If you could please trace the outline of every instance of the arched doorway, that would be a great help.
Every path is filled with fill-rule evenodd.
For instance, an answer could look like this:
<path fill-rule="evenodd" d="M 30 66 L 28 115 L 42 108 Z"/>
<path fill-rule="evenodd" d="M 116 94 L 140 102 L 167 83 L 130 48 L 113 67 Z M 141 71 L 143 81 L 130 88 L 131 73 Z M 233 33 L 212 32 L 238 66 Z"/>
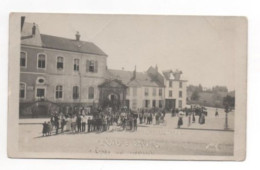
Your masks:
<path fill-rule="evenodd" d="M 105 103 L 109 104 L 107 106 L 117 110 L 118 108 L 119 110 L 120 104 L 120 95 L 115 93 L 110 93 L 107 97 L 107 102 Z"/>
<path fill-rule="evenodd" d="M 113 110 L 117 110 L 124 106 L 125 105 L 126 91 L 127 86 L 124 85 L 121 81 L 117 80 L 110 80 L 106 81 L 100 85 L 99 86 L 100 93 L 99 94 L 99 103 L 101 107 L 112 107 Z"/>

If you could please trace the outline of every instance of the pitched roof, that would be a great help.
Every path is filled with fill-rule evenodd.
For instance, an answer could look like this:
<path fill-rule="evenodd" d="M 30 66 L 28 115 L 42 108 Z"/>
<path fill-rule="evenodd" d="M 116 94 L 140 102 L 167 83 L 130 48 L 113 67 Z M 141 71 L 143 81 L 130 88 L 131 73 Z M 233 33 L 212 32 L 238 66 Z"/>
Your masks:
<path fill-rule="evenodd" d="M 164 81 L 163 77 L 158 71 L 158 67 L 156 66 L 155 68 L 151 66 L 150 66 L 147 71 L 148 75 L 150 76 L 152 80 L 157 82 L 157 83 L 161 85 L 159 86 L 164 86 Z"/>
<path fill-rule="evenodd" d="M 36 46 L 39 46 L 45 48 L 61 50 L 74 52 L 91 54 L 98 55 L 107 56 L 100 48 L 93 43 L 92 42 L 84 41 L 78 41 L 75 39 L 71 39 L 60 37 L 43 34 L 40 34 L 39 28 L 37 24 L 36 25 L 36 33 L 33 37 L 32 33 L 32 29 L 33 25 L 32 23 L 24 23 L 24 25 L 21 34 L 21 44 Z"/>
<path fill-rule="evenodd" d="M 42 46 L 45 48 L 56 49 L 68 51 L 84 53 L 100 55 L 107 56 L 100 48 L 93 43 L 91 42 L 83 41 L 79 41 L 71 39 L 53 36 L 49 35 L 41 34 Z"/>
<path fill-rule="evenodd" d="M 109 74 L 108 74 L 110 79 L 118 79 L 122 81 L 122 82 L 128 86 L 141 86 L 158 87 L 162 87 L 160 86 L 162 85 L 157 82 L 152 80 L 152 78 L 145 72 L 136 72 L 136 78 L 132 80 L 133 74 L 133 72 L 132 71 L 116 70 L 110 69 L 108 70 Z"/>

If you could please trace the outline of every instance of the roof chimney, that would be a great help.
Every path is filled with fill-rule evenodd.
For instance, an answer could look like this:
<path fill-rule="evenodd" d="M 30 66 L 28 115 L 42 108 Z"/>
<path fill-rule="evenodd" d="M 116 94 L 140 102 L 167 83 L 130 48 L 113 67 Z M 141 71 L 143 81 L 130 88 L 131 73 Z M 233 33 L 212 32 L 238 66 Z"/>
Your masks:
<path fill-rule="evenodd" d="M 158 73 L 158 68 L 157 63 L 155 67 L 155 68 Z"/>
<path fill-rule="evenodd" d="M 78 31 L 77 31 L 76 35 L 74 36 L 76 36 L 76 40 L 79 41 L 80 39 L 80 35 Z"/>
<path fill-rule="evenodd" d="M 25 16 L 22 16 L 21 19 L 21 31 L 22 31 L 25 20 Z"/>
<path fill-rule="evenodd" d="M 135 80 L 136 78 L 136 67 L 135 65 L 135 70 L 133 72 L 133 78 L 132 76 L 131 80 Z"/>
<path fill-rule="evenodd" d="M 35 23 L 33 23 L 32 31 L 32 35 L 33 37 L 36 33 L 36 27 Z"/>

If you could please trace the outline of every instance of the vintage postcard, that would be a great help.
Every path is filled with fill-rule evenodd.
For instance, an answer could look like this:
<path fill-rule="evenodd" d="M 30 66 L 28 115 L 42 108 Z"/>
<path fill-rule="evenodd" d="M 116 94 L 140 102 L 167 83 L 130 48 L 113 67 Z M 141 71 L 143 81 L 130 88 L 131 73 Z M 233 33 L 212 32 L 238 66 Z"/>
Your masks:
<path fill-rule="evenodd" d="M 86 159 L 119 159 L 152 160 L 232 160 L 241 161 L 245 159 L 246 150 L 247 46 L 247 19 L 243 17 L 146 15 L 64 14 L 19 13 L 10 13 L 9 70 L 8 152 L 10 158 L 63 158 Z"/>

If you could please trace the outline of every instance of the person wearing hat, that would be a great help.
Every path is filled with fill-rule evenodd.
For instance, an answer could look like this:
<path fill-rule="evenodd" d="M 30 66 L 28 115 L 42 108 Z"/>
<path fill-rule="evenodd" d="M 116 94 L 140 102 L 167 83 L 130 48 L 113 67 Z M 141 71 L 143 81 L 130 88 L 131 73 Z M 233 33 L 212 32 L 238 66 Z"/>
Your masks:
<path fill-rule="evenodd" d="M 183 118 L 182 118 L 184 113 L 183 112 L 179 112 L 178 117 L 179 115 L 178 120 L 177 127 L 180 128 L 183 124 Z"/>

